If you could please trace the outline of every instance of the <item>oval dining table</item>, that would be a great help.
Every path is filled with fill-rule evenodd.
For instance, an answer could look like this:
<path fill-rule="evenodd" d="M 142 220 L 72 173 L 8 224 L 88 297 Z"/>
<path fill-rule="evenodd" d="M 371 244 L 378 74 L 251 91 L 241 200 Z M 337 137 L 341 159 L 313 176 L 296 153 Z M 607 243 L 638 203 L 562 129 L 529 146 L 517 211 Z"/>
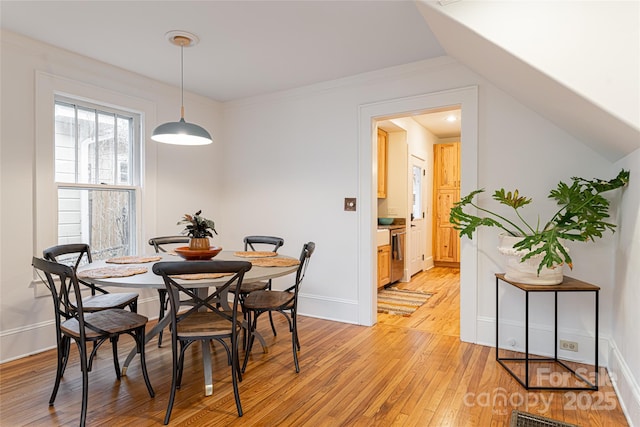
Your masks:
<path fill-rule="evenodd" d="M 172 253 L 155 253 L 148 256 L 161 257 L 159 261 L 133 264 L 117 264 L 107 263 L 106 260 L 97 261 L 78 267 L 78 273 L 87 270 L 106 267 L 112 267 L 117 265 L 147 267 L 147 272 L 124 277 L 82 279 L 103 286 L 110 286 L 130 288 L 141 288 L 164 289 L 165 285 L 162 277 L 153 273 L 152 267 L 155 262 L 168 261 L 189 262 Z M 254 265 L 244 276 L 243 282 L 248 283 L 267 280 L 288 275 L 296 271 L 298 267 L 297 265 L 282 267 L 263 267 Z M 213 392 L 211 353 L 210 345 L 202 345 L 202 352 L 205 395 L 209 397 Z M 208 288 L 227 281 L 228 276 L 215 279 L 185 280 L 177 280 L 182 284 L 188 285 L 189 288 L 198 289 L 204 295 L 208 292 Z M 166 315 L 145 335 L 145 344 L 171 323 L 171 314 L 168 310 Z M 234 255 L 235 251 L 222 251 L 212 259 L 214 260 L 233 261 L 250 261 L 249 258 Z M 135 346 L 127 356 L 122 368 L 122 375 L 126 375 L 127 368 L 137 353 Z M 262 337 L 256 334 L 266 352 L 267 347 Z M 278 253 L 277 258 L 293 258 Z M 247 329 L 249 325 L 244 325 Z"/>

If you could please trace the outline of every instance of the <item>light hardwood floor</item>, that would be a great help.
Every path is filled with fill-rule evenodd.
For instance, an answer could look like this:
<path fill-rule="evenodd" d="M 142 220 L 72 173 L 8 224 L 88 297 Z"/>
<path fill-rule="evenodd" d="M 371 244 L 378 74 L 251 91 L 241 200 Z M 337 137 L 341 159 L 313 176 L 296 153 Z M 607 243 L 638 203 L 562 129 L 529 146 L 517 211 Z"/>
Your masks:
<path fill-rule="evenodd" d="M 229 374 L 223 349 L 214 346 L 214 396 L 203 396 L 202 367 L 197 344 L 188 350 L 182 387 L 177 394 L 170 425 L 179 426 L 508 426 L 512 408 L 584 426 L 627 426 L 605 370 L 601 369 L 602 386 L 598 392 L 527 392 L 496 362 L 494 348 L 459 342 L 459 287 L 456 269 L 436 268 L 416 276 L 406 287 L 434 292 L 432 297 L 410 317 L 379 315 L 379 323 L 372 328 L 300 316 L 299 328 L 302 347 L 299 374 L 294 372 L 290 339 L 284 321 L 277 316 L 278 337 L 273 337 L 264 318 L 260 328 L 270 346 L 268 354 L 255 349 L 240 387 L 244 416 L 237 418 Z M 0 365 L 0 426 L 77 426 L 80 403 L 81 382 L 76 350 L 72 355 L 54 407 L 47 407 L 55 372 L 55 352 L 46 352 Z M 107 346 L 99 351 L 90 380 L 89 404 L 87 421 L 90 426 L 153 426 L 162 424 L 169 392 L 171 355 L 168 346 L 158 349 L 155 340 L 147 345 L 149 375 L 156 392 L 156 398 L 149 398 L 136 359 L 120 382 L 115 379 L 110 352 Z M 123 339 L 120 344 L 122 361 L 132 342 Z"/>

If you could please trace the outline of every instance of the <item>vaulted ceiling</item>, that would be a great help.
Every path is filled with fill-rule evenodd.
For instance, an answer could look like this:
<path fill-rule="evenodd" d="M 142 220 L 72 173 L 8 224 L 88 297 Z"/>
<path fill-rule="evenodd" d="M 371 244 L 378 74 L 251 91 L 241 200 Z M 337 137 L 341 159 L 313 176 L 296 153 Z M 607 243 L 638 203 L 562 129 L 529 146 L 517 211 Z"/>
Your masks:
<path fill-rule="evenodd" d="M 610 161 L 615 161 L 640 148 L 640 34 L 640 1 L 518 1 L 469 1 L 441 0 L 417 2 L 418 6 L 431 30 L 447 53 L 565 130 Z"/>
<path fill-rule="evenodd" d="M 427 1 L 125 1 L 5 1 L 0 2 L 0 22 L 3 28 L 176 86 L 180 86 L 180 51 L 165 39 L 165 33 L 174 29 L 195 33 L 201 41 L 184 52 L 184 89 L 222 102 L 291 88 L 445 55 L 454 57 L 482 76 L 568 131 L 613 162 L 640 147 L 640 90 L 638 86 L 640 45 L 638 3 L 619 1 L 514 2 L 453 0 Z M 606 49 L 596 45 L 592 57 L 582 49 L 586 35 L 595 33 Z M 540 60 L 539 52 L 556 53 L 549 61 Z M 609 84 L 603 89 L 593 91 L 599 78 Z M 592 25 L 592 16 L 600 18 L 598 27 Z M 585 4 L 597 4 L 594 10 L 585 10 Z M 577 51 L 584 62 L 570 56 Z M 577 40 L 577 45 L 567 45 L 567 41 Z M 557 16 L 570 19 L 557 22 Z M 553 65 L 562 64 L 567 70 Z"/>

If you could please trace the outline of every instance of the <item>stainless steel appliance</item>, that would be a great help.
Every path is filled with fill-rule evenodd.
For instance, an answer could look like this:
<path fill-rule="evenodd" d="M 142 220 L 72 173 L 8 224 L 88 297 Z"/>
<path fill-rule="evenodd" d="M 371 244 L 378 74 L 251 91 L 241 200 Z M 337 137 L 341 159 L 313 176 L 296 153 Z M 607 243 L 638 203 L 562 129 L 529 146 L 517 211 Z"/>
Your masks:
<path fill-rule="evenodd" d="M 404 273 L 404 269 L 406 249 L 405 243 L 406 231 L 404 227 L 399 228 L 394 228 L 390 230 L 391 246 L 391 263 L 390 284 L 402 279 Z"/>

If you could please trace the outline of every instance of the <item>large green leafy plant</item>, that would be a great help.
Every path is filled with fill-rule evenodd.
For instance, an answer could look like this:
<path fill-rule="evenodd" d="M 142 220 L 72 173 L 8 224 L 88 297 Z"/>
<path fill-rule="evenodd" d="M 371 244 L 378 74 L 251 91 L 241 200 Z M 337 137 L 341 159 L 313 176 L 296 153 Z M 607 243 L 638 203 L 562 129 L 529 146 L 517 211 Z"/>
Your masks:
<path fill-rule="evenodd" d="M 630 171 L 621 170 L 617 177 L 608 181 L 598 179 L 588 180 L 573 176 L 571 185 L 559 182 L 557 188 L 552 190 L 548 197 L 555 200 L 559 208 L 548 221 L 541 226 L 540 218 L 534 229 L 522 216 L 519 209 L 531 203 L 532 199 L 521 196 L 517 190 L 507 192 L 503 189 L 495 191 L 492 198 L 501 204 L 512 207 L 515 218 L 509 219 L 473 202 L 474 197 L 485 190 L 475 190 L 455 204 L 451 210 L 449 219 L 461 236 L 472 238 L 473 233 L 479 226 L 498 227 L 510 235 L 524 238 L 514 245 L 514 249 L 527 252 L 522 258 L 521 262 L 538 255 L 543 255 L 538 268 L 538 275 L 543 267 L 552 268 L 563 263 L 572 268 L 572 260 L 566 248 L 562 245 L 561 240 L 574 241 L 594 240 L 601 237 L 606 230 L 614 231 L 616 225 L 605 221 L 609 216 L 609 201 L 600 194 L 628 185 Z M 468 207 L 477 208 L 478 216 L 464 211 Z"/>
<path fill-rule="evenodd" d="M 185 214 L 182 220 L 177 223 L 177 225 L 187 224 L 182 234 L 186 234 L 191 237 L 195 238 L 214 237 L 210 230 L 217 234 L 214 221 L 205 218 L 200 216 L 202 211 L 198 210 L 193 216 L 189 214 Z"/>

